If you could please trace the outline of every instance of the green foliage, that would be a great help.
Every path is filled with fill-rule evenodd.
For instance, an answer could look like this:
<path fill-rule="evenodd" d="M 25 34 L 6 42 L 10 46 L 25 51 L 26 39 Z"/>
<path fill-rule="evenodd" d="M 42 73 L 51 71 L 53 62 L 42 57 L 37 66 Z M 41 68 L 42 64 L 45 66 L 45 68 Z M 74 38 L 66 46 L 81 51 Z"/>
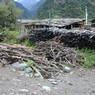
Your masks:
<path fill-rule="evenodd" d="M 14 29 L 16 24 L 16 20 L 19 15 L 20 15 L 21 11 L 17 8 L 16 7 L 13 1 L 11 0 L 4 0 L 4 1 L 0 3 L 0 27 L 2 30 L 3 32 L 5 28 Z M 1 32 L 1 31 L 0 30 L 0 32 Z"/>
<path fill-rule="evenodd" d="M 7 30 L 2 33 L 6 35 L 7 35 L 7 36 L 3 42 L 4 43 L 15 44 L 19 44 L 24 45 L 30 47 L 34 47 L 35 45 L 36 44 L 31 42 L 27 39 L 26 41 L 22 42 L 20 42 L 20 41 L 16 39 L 19 34 L 20 36 L 20 32 L 18 31 L 11 31 L 7 29 Z"/>
<path fill-rule="evenodd" d="M 6 43 L 17 44 L 21 43 L 17 40 L 16 41 L 16 37 L 20 34 L 18 31 L 11 31 L 7 30 L 3 32 L 6 36 L 7 34 L 7 36 L 3 42 Z"/>
<path fill-rule="evenodd" d="M 38 18 L 48 18 L 49 16 L 49 12 L 51 14 L 51 18 L 60 17 L 58 18 L 63 17 L 70 18 L 68 17 L 75 18 L 79 18 L 77 17 L 81 18 L 84 18 L 85 16 L 85 7 L 87 6 L 88 7 L 88 11 L 89 17 L 90 19 L 95 17 L 95 0 L 59 0 L 61 1 L 61 3 L 57 3 L 60 1 L 58 0 L 56 0 L 56 3 L 52 2 L 55 0 L 46 0 L 46 1 L 43 6 L 41 6 L 38 12 Z"/>
<path fill-rule="evenodd" d="M 87 68 L 94 67 L 95 67 L 95 50 L 81 49 L 83 50 L 78 50 L 82 53 L 83 53 L 85 60 L 82 64 L 84 67 L 89 67 Z"/>
<path fill-rule="evenodd" d="M 32 46 L 33 48 L 36 44 L 32 42 L 27 39 L 26 41 L 21 43 L 22 44 L 26 46 L 31 47 Z"/>
<path fill-rule="evenodd" d="M 33 61 L 29 61 L 24 63 L 28 65 L 28 67 L 30 67 L 34 66 L 34 62 Z"/>

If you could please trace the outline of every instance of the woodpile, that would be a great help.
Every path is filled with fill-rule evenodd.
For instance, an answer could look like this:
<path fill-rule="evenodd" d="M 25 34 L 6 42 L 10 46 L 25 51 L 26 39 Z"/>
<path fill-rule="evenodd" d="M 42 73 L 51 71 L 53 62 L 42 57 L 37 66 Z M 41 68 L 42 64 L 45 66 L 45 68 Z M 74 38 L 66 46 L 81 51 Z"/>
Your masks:
<path fill-rule="evenodd" d="M 41 57 L 47 59 L 49 61 L 58 62 L 59 63 L 63 62 L 63 64 L 66 63 L 67 64 L 68 62 L 69 65 L 73 65 L 74 63 L 74 65 L 78 63 L 79 65 L 80 61 L 80 53 L 75 51 L 73 48 L 63 47 L 65 46 L 61 43 L 60 43 L 53 41 L 49 41 L 45 42 L 40 42 L 33 50 L 33 54 L 39 57 Z"/>
<path fill-rule="evenodd" d="M 48 29 L 35 29 L 29 32 L 29 37 L 30 41 L 34 42 L 47 41 L 55 37 L 57 34 L 54 34 L 53 31 L 52 31 Z"/>
<path fill-rule="evenodd" d="M 56 75 L 58 72 L 63 71 L 65 65 L 71 66 L 73 66 L 71 67 L 76 66 L 82 61 L 82 57 L 80 53 L 76 52 L 74 49 L 65 47 L 64 48 L 63 44 L 58 43 L 53 41 L 50 41 L 46 42 L 40 42 L 33 50 L 29 50 L 29 49 L 20 45 L 6 44 L 2 44 L 1 42 L 0 47 L 0 64 L 4 64 L 2 65 L 8 64 L 12 64 L 16 62 L 20 62 L 20 63 L 24 62 L 28 62 L 29 61 L 33 62 L 32 68 L 35 70 L 36 67 L 36 71 L 39 71 L 44 78 L 50 78 L 52 76 Z"/>
<path fill-rule="evenodd" d="M 0 63 L 6 65 L 7 64 L 11 64 L 15 62 L 19 62 L 28 61 L 30 57 L 28 56 L 32 54 L 24 47 L 20 45 L 8 44 L 0 43 Z"/>
<path fill-rule="evenodd" d="M 81 31 L 83 32 L 79 31 L 81 32 L 78 31 L 74 32 L 70 31 L 72 32 L 63 33 L 59 38 L 61 43 L 64 43 L 65 46 L 72 47 L 76 47 L 82 49 L 82 48 L 95 49 L 95 32 L 90 31 L 86 30 L 87 31 Z"/>
<path fill-rule="evenodd" d="M 37 42 L 50 40 L 56 38 L 58 39 L 56 41 L 63 43 L 64 43 L 65 46 L 71 47 L 84 48 L 95 49 L 95 32 L 88 30 L 69 30 L 63 29 L 51 28 L 53 29 L 45 30 L 47 29 L 39 30 L 32 30 L 30 33 L 29 39 L 34 42 Z"/>
<path fill-rule="evenodd" d="M 38 45 L 34 48 L 32 53 L 34 54 L 32 55 L 37 55 L 35 56 L 41 60 L 41 63 L 37 65 L 41 66 L 40 67 L 41 71 L 43 71 L 42 74 L 45 78 L 48 78 L 55 75 L 59 72 L 63 72 L 65 67 L 65 66 L 69 65 L 67 66 L 74 67 L 79 66 L 80 63 L 83 62 L 84 58 L 83 57 L 80 53 L 76 51 L 72 48 L 64 47 L 64 45 L 60 43 L 53 41 L 45 41 L 47 42 L 42 42 L 38 43 Z"/>

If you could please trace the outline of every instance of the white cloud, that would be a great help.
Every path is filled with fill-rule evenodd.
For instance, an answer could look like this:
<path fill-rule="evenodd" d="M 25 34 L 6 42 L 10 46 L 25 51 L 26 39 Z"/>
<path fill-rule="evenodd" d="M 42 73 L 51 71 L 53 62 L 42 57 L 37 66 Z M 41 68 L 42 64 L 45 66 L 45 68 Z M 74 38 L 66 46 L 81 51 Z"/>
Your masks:
<path fill-rule="evenodd" d="M 36 0 L 38 2 L 41 0 Z"/>

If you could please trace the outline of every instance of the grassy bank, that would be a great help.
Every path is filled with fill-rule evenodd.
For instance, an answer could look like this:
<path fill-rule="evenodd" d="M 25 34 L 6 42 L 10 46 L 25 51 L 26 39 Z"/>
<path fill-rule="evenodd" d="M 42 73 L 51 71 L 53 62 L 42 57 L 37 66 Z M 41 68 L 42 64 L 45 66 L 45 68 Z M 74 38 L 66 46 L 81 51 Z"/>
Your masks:
<path fill-rule="evenodd" d="M 18 31 L 5 31 L 4 34 L 7 35 L 7 36 L 3 42 L 4 43 L 15 44 L 19 44 L 24 45 L 30 47 L 30 46 L 34 46 L 35 44 L 29 41 L 28 39 L 22 42 L 20 42 L 20 41 L 16 39 L 19 34 L 20 36 L 20 32 Z"/>
<path fill-rule="evenodd" d="M 95 50 L 85 49 L 80 49 L 82 50 L 77 50 L 82 53 L 85 59 L 83 63 L 82 64 L 83 66 L 88 68 L 95 67 Z"/>

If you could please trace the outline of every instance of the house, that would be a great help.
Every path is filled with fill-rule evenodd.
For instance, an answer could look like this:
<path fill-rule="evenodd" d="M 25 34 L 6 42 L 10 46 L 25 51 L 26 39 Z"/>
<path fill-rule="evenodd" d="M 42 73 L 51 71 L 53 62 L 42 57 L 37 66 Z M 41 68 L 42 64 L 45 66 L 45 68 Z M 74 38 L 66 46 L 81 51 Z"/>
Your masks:
<path fill-rule="evenodd" d="M 26 31 L 27 32 L 32 30 L 33 29 L 41 29 L 53 27 L 67 29 L 71 29 L 76 28 L 80 29 L 84 28 L 85 22 L 85 20 L 84 19 L 76 18 L 64 18 L 60 19 L 49 19 L 35 20 L 18 20 L 19 23 L 21 23 L 21 31 Z"/>

